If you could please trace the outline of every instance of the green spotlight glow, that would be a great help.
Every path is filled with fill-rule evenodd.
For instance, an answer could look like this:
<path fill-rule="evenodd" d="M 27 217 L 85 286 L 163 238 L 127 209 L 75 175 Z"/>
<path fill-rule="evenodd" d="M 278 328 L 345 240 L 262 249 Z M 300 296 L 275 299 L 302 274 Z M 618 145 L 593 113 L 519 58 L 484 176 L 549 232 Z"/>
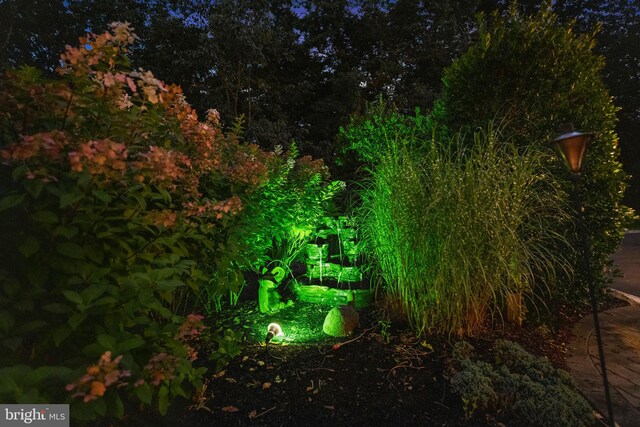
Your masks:
<path fill-rule="evenodd" d="M 322 332 L 323 322 L 330 308 L 326 305 L 301 301 L 297 301 L 295 305 L 284 308 L 276 313 L 263 313 L 256 309 L 237 325 L 244 330 L 248 342 L 265 345 L 265 335 L 268 331 L 270 323 L 275 323 L 280 326 L 284 333 L 278 336 L 274 333 L 270 340 L 269 345 L 273 344 L 287 346 L 292 345 L 296 346 L 301 345 L 325 343 L 332 343 L 331 338 Z"/>
<path fill-rule="evenodd" d="M 265 339 L 265 343 L 268 343 L 275 337 L 285 336 L 281 326 L 279 324 L 275 323 L 270 323 L 268 326 L 268 331 Z"/>
<path fill-rule="evenodd" d="M 284 336 L 284 333 L 281 326 L 279 324 L 275 323 L 270 323 L 268 326 L 268 333 L 272 333 L 274 337 L 275 336 Z"/>

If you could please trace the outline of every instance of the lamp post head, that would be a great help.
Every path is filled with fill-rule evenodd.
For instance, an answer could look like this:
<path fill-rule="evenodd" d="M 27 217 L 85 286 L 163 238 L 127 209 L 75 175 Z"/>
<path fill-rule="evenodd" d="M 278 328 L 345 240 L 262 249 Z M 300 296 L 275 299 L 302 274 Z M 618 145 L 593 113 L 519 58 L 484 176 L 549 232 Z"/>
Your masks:
<path fill-rule="evenodd" d="M 561 130 L 562 134 L 554 139 L 553 141 L 556 145 L 565 163 L 571 172 L 575 174 L 579 174 L 581 169 L 583 156 L 588 142 L 591 138 L 592 134 L 591 132 L 576 132 L 571 122 L 562 126 Z"/>

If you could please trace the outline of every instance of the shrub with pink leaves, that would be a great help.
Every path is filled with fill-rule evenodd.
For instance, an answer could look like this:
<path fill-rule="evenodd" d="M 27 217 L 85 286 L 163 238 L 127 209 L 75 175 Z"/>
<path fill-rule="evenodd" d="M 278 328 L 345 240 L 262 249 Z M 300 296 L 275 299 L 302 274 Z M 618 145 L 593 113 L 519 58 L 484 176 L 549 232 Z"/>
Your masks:
<path fill-rule="evenodd" d="M 142 403 L 166 412 L 172 396 L 187 395 L 201 384 L 205 368 L 198 366 L 200 360 L 214 356 L 197 353 L 206 337 L 203 317 L 194 314 L 183 318 L 186 294 L 198 294 L 229 253 L 221 252 L 242 222 L 237 219 L 261 188 L 272 179 L 274 166 L 285 161 L 222 131 L 218 113 L 211 109 L 203 122 L 177 86 L 160 81 L 149 71 L 132 69 L 126 54 L 137 38 L 128 24 L 114 24 L 109 32 L 82 37 L 77 47 L 68 46 L 61 56 L 61 65 L 55 78 L 47 78 L 29 66 L 8 71 L 0 81 L 0 291 L 0 373 L 4 386 L 0 387 L 0 402 L 71 402 L 73 416 L 81 420 L 109 416 L 119 417 L 138 404 L 125 405 L 133 394 Z"/>

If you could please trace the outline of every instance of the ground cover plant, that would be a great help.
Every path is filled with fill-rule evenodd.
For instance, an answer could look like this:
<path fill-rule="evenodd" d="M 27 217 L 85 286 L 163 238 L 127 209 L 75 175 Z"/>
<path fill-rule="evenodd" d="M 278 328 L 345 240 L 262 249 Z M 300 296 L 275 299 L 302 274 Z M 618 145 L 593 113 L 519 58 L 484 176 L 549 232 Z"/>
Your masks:
<path fill-rule="evenodd" d="M 568 373 L 555 368 L 547 361 L 529 353 L 516 343 L 506 340 L 496 340 L 492 352 L 492 359 L 487 361 L 480 360 L 473 354 L 474 348 L 468 342 L 462 341 L 456 343 L 452 352 L 454 373 L 451 379 L 453 393 L 459 394 L 462 400 L 466 417 L 471 418 L 475 412 L 490 409 L 500 413 L 499 417 L 514 425 L 531 426 L 549 426 L 554 425 L 577 426 L 593 426 L 594 419 L 591 407 L 577 390 Z"/>
<path fill-rule="evenodd" d="M 201 365 L 203 356 L 217 370 L 238 352 L 239 334 L 222 330 L 216 337 L 209 336 L 201 315 L 190 313 L 204 308 L 196 298 L 204 287 L 212 287 L 208 294 L 238 291 L 239 282 L 220 280 L 231 256 L 238 266 L 257 262 L 252 253 L 240 255 L 232 250 L 236 242 L 230 238 L 242 224 L 240 213 L 251 204 L 274 210 L 260 187 L 277 185 L 284 166 L 293 179 L 287 187 L 291 194 L 324 201 L 325 173 L 321 162 L 266 152 L 239 139 L 238 133 L 223 134 L 216 110 L 209 110 L 206 121 L 200 121 L 178 87 L 158 81 L 150 71 L 132 70 L 126 53 L 136 38 L 127 24 L 113 24 L 111 32 L 81 38 L 79 47 L 67 47 L 56 77 L 46 78 L 29 66 L 8 71 L 0 83 L 0 181 L 0 231 L 4 239 L 0 252 L 0 342 L 3 349 L 1 360 L 0 399 L 4 402 L 71 402 L 73 418 L 120 417 L 141 405 L 151 405 L 164 414 L 174 396 L 188 396 L 201 385 L 206 368 Z M 276 207 L 290 225 L 308 226 L 296 213 L 301 207 L 280 204 Z M 275 226 L 268 231 L 269 247 Z"/>

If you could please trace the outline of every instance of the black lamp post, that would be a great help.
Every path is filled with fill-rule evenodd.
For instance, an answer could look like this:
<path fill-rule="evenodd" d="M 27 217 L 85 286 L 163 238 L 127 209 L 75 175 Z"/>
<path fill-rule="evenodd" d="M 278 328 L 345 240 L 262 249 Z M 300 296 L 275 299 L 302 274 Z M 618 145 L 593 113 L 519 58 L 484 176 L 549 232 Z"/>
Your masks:
<path fill-rule="evenodd" d="M 571 172 L 571 177 L 574 184 L 574 190 L 579 218 L 579 227 L 583 248 L 583 259 L 586 276 L 588 283 L 599 355 L 601 370 L 603 381 L 609 421 L 610 426 L 615 426 L 614 417 L 607 375 L 604 352 L 601 335 L 598 315 L 597 296 L 594 280 L 590 264 L 590 240 L 585 223 L 579 185 L 582 160 L 587 144 L 591 138 L 592 133 L 575 131 L 572 124 L 569 123 L 563 126 L 561 130 L 562 134 L 553 140 L 567 166 Z"/>

